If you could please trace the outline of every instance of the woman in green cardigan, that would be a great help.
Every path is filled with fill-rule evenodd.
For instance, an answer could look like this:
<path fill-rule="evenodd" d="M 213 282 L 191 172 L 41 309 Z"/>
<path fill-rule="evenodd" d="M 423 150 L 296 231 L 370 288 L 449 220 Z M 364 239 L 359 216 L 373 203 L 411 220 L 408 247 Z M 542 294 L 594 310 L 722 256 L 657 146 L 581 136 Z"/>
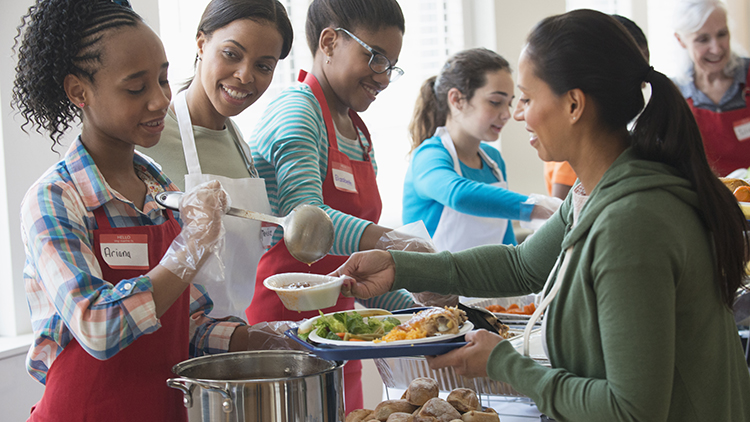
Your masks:
<path fill-rule="evenodd" d="M 569 161 L 580 180 L 558 212 L 531 238 L 517 247 L 503 245 L 485 246 L 458 253 L 421 254 L 375 251 L 354 254 L 335 274 L 348 275 L 343 293 L 366 298 L 395 288 L 478 297 L 509 296 L 544 291 L 546 300 L 543 342 L 552 367 L 544 367 L 495 335 L 481 329 L 466 335 L 467 345 L 429 360 L 431 368 L 452 367 L 461 375 L 484 376 L 511 384 L 516 390 L 532 398 L 542 412 L 559 421 L 750 421 L 750 378 L 732 315 L 733 300 L 742 285 L 748 244 L 742 234 L 748 224 L 729 190 L 713 175 L 705 157 L 698 128 L 679 91 L 665 75 L 651 68 L 626 30 L 609 16 L 586 9 L 544 19 L 531 31 L 518 66 L 518 86 L 522 94 L 513 117 L 524 122 L 532 145 L 544 161 Z M 649 83 L 653 92 L 646 109 L 640 84 Z M 626 125 L 638 116 L 631 133 Z"/>

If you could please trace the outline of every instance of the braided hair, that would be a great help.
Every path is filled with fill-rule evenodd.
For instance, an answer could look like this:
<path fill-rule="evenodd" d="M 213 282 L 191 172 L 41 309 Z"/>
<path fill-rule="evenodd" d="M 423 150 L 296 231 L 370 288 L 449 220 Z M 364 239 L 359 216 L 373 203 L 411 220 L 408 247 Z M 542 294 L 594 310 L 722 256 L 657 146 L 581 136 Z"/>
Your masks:
<path fill-rule="evenodd" d="M 11 104 L 26 120 L 21 126 L 24 132 L 29 125 L 41 134 L 43 129 L 48 132 L 53 142 L 52 148 L 61 144 L 60 139 L 80 113 L 80 109 L 69 101 L 63 85 L 66 76 L 72 74 L 94 82 L 97 71 L 101 68 L 103 51 L 102 40 L 108 31 L 123 27 L 133 27 L 142 22 L 142 18 L 132 9 L 127 1 L 91 0 L 37 0 L 24 17 L 15 38 L 14 50 L 18 58 Z"/>

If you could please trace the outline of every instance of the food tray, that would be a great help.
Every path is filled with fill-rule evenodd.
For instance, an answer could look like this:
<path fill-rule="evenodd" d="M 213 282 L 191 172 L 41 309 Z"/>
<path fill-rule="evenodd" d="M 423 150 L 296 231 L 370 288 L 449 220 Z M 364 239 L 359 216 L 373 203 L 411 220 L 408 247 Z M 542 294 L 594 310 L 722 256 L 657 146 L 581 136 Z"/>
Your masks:
<path fill-rule="evenodd" d="M 522 307 L 535 301 L 536 295 L 528 295 L 526 296 L 521 296 L 497 298 L 477 299 L 470 300 L 465 303 L 465 305 L 484 309 L 486 306 L 493 305 L 500 305 L 506 308 L 512 304 L 516 304 Z M 493 313 L 501 322 L 507 325 L 522 324 L 526 324 L 530 319 L 531 315 L 527 315 L 500 313 Z M 538 325 L 541 324 L 541 319 L 535 323 Z"/>
<path fill-rule="evenodd" d="M 467 344 L 464 340 L 463 336 L 455 338 L 449 341 L 408 345 L 392 346 L 353 347 L 316 345 L 311 344 L 301 339 L 297 335 L 297 328 L 286 330 L 285 334 L 306 348 L 312 353 L 324 359 L 333 360 L 356 360 L 380 358 L 435 355 L 443 354 Z"/>

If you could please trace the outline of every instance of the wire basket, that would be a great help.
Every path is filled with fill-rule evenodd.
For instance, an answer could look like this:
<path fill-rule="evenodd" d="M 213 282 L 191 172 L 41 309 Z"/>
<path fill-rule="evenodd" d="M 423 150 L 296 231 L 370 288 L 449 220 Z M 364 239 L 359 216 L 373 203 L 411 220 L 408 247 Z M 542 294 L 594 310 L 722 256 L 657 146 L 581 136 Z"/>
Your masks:
<path fill-rule="evenodd" d="M 430 369 L 426 359 L 422 357 L 403 357 L 399 358 L 391 358 L 375 359 L 375 364 L 383 382 L 386 387 L 406 390 L 413 379 L 421 377 L 431 378 L 437 381 L 440 391 L 448 392 L 456 388 L 468 388 L 474 390 L 478 396 L 484 395 L 520 398 L 531 401 L 528 397 L 518 392 L 509 384 L 493 380 L 487 377 L 475 378 L 468 378 L 456 374 L 453 368 Z M 536 359 L 541 364 L 549 366 L 549 360 Z"/>

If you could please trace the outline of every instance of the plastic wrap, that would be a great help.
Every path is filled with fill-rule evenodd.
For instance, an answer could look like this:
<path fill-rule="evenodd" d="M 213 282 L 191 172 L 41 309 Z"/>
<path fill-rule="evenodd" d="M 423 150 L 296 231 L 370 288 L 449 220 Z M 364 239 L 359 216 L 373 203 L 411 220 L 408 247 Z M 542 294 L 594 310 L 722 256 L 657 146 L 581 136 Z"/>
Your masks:
<path fill-rule="evenodd" d="M 557 210 L 563 202 L 561 199 L 549 196 L 536 194 L 531 194 L 523 204 L 530 205 L 535 205 L 531 215 L 532 219 L 528 222 L 524 221 L 520 221 L 520 226 L 523 228 L 535 231 L 539 229 Z"/>
<path fill-rule="evenodd" d="M 182 196 L 180 204 L 180 216 L 183 224 L 181 233 L 174 239 L 167 252 L 161 260 L 160 264 L 185 281 L 191 281 L 198 276 L 202 280 L 220 281 L 224 280 L 224 267 L 221 256 L 224 246 L 225 230 L 222 221 L 222 217 L 230 205 L 230 199 L 218 181 L 211 181 L 197 186 Z"/>
<path fill-rule="evenodd" d="M 245 327 L 248 337 L 248 350 L 298 350 L 307 351 L 306 348 L 285 334 L 287 330 L 297 328 L 302 321 L 298 322 L 286 321 L 271 321 L 269 322 L 260 322 L 250 326 Z"/>

